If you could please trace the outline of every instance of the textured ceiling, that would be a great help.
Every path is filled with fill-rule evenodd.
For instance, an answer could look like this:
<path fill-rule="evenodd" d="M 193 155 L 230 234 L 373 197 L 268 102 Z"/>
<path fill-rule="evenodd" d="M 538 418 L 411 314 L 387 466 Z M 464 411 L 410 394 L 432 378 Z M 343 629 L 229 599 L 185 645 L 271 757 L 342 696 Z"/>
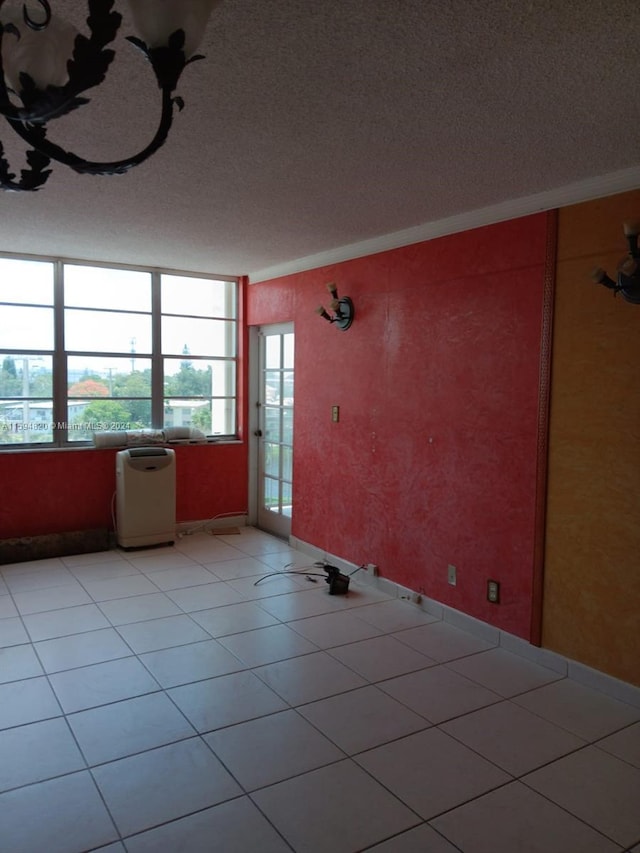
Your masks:
<path fill-rule="evenodd" d="M 99 260 L 205 272 L 260 275 L 286 263 L 313 255 L 624 170 L 640 185 L 639 82 L 640 4 L 634 0 L 471 0 L 224 0 L 210 20 L 201 51 L 207 58 L 186 68 L 178 90 L 186 103 L 164 148 L 144 165 L 121 177 L 89 177 L 58 166 L 46 186 L 34 194 L 0 194 L 0 251 Z M 151 139 L 159 111 L 158 95 L 143 57 L 119 37 L 117 56 L 106 83 L 94 91 L 92 103 L 52 125 L 48 136 L 88 158 L 112 160 L 131 153 Z M 22 167 L 22 144 L 3 123 L 0 135 L 15 171 Z M 82 22 L 84 3 L 53 1 L 53 10 Z M 122 35 L 133 32 L 125 17 Z"/>

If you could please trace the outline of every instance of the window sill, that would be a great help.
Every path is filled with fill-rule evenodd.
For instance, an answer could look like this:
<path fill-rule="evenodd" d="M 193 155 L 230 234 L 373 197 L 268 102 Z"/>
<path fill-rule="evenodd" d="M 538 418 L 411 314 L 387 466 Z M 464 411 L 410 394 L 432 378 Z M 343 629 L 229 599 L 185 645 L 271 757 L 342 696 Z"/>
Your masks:
<path fill-rule="evenodd" d="M 91 444 L 83 444 L 78 446 L 69 445 L 62 447 L 49 446 L 45 447 L 35 445 L 23 447 L 0 447 L 0 456 L 7 454 L 66 452 L 95 451 L 103 452 L 106 451 L 117 451 L 129 449 L 125 446 L 98 448 Z M 164 444 L 153 445 L 157 446 L 171 448 L 178 446 L 206 446 L 210 447 L 215 446 L 240 445 L 244 444 L 244 440 L 239 438 L 225 438 L 206 441 L 198 441 L 194 440 L 176 441 Z"/>

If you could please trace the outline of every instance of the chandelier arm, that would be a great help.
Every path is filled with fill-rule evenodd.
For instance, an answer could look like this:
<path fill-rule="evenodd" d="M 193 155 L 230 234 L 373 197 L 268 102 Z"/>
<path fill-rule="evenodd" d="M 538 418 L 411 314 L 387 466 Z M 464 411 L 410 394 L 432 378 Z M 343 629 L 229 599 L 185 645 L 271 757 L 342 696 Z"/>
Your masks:
<path fill-rule="evenodd" d="M 152 141 L 143 149 L 135 155 L 121 160 L 109 162 L 98 162 L 88 161 L 48 140 L 39 132 L 43 129 L 27 123 L 11 122 L 11 126 L 17 134 L 38 152 L 51 160 L 65 165 L 82 174 L 103 175 L 122 174 L 145 161 L 159 149 L 165 142 L 172 124 L 174 104 L 181 110 L 182 104 L 181 98 L 174 98 L 170 89 L 166 86 L 162 91 L 162 112 L 159 124 Z"/>
<path fill-rule="evenodd" d="M 41 22 L 35 22 L 30 16 L 26 4 L 23 5 L 23 19 L 26 25 L 32 29 L 32 30 L 39 31 L 46 29 L 50 22 L 51 18 L 51 9 L 48 0 L 37 0 L 38 4 L 42 7 L 45 13 L 45 20 Z"/>
<path fill-rule="evenodd" d="M 65 114 L 88 102 L 87 98 L 80 97 L 81 93 L 102 83 L 105 79 L 108 68 L 115 56 L 115 50 L 105 48 L 117 35 L 122 19 L 121 14 L 111 11 L 115 0 L 88 0 L 89 14 L 86 21 L 90 31 L 90 38 L 78 33 L 74 42 L 73 53 L 67 64 L 69 80 L 62 86 L 49 85 L 43 90 L 38 89 L 29 74 L 20 74 L 22 88 L 20 94 L 23 104 L 20 108 L 11 102 L 4 75 L 0 72 L 0 114 L 11 121 L 30 122 L 44 124 L 51 119 Z M 29 18 L 25 7 L 25 22 L 30 29 L 36 30 L 47 29 L 51 20 L 48 0 L 38 0 L 48 14 L 46 21 L 38 25 Z M 0 24 L 0 67 L 3 67 L 2 46 L 2 36 L 8 27 Z"/>
<path fill-rule="evenodd" d="M 0 141 L 0 189 L 7 191 L 36 191 L 46 182 L 52 171 L 46 168 L 50 163 L 49 157 L 34 149 L 27 151 L 26 157 L 29 168 L 21 170 L 19 182 L 15 180 L 15 173 L 11 172 L 8 162 L 4 156 L 4 149 Z"/>

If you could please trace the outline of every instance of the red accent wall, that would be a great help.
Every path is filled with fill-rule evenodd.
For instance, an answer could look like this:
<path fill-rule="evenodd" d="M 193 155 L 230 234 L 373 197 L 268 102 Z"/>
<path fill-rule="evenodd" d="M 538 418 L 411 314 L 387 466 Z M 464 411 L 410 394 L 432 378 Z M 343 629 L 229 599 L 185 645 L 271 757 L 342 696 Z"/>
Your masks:
<path fill-rule="evenodd" d="M 3 497 L 0 507 L 0 539 L 95 528 L 112 528 L 111 501 L 115 488 L 115 450 L 81 450 L 38 452 L 3 452 L 0 456 L 0 480 Z M 246 511 L 248 474 L 246 444 L 239 443 L 225 445 L 176 447 L 177 499 L 177 522 L 207 519 L 221 513 Z"/>
<path fill-rule="evenodd" d="M 377 563 L 383 576 L 520 636 L 530 637 L 534 551 L 538 388 L 545 262 L 546 214 L 539 214 L 249 286 L 247 299 L 248 323 L 254 325 L 294 320 L 296 339 L 293 535 L 353 563 Z M 351 329 L 343 333 L 316 316 L 314 307 L 328 303 L 326 282 L 336 281 L 339 294 L 353 297 L 356 317 Z M 501 604 L 486 602 L 486 581 L 491 578 L 501 582 Z M 447 564 L 457 566 L 457 587 L 447 584 Z M 340 422 L 331 423 L 331 406 L 340 405 Z"/>

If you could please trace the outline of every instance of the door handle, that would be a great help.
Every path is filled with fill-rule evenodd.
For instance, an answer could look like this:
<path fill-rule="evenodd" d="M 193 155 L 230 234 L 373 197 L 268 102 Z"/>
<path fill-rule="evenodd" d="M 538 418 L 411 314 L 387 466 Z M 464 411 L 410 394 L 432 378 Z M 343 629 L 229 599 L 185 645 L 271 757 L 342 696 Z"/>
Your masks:
<path fill-rule="evenodd" d="M 254 432 L 254 435 L 257 437 L 262 437 L 263 433 L 262 430 L 258 429 L 257 428 Z"/>

